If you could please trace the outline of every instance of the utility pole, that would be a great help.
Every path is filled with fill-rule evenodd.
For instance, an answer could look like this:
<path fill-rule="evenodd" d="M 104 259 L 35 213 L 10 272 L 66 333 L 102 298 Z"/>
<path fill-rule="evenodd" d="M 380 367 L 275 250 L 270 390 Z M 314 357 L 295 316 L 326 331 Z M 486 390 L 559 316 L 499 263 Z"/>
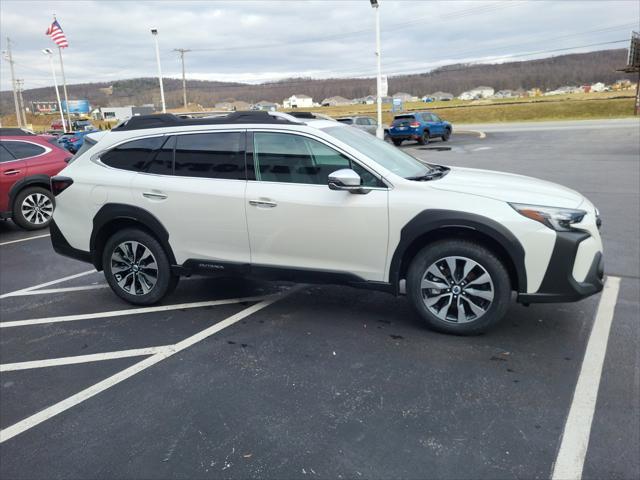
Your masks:
<path fill-rule="evenodd" d="M 182 68 L 182 72 L 183 94 L 183 98 L 184 108 L 188 110 L 188 107 L 186 89 L 185 65 L 184 58 L 184 54 L 191 51 L 190 49 L 174 49 L 174 51 L 176 51 L 180 53 L 181 62 Z"/>
<path fill-rule="evenodd" d="M 384 139 L 384 130 L 382 124 L 382 83 L 381 60 L 381 50 L 380 27 L 380 23 L 379 4 L 378 0 L 370 0 L 371 5 L 375 11 L 376 37 L 377 76 L 377 125 L 376 136 L 380 139 Z"/>
<path fill-rule="evenodd" d="M 22 93 L 23 91 L 24 79 L 16 79 L 16 83 L 17 83 L 16 87 L 18 94 L 19 104 L 20 108 L 19 108 L 22 119 L 22 123 L 25 128 L 27 125 L 25 106 L 23 97 Z"/>
<path fill-rule="evenodd" d="M 159 45 L 157 35 L 158 37 L 158 30 L 152 27 L 151 32 L 155 42 L 156 57 L 158 70 L 158 75 L 160 88 L 162 108 L 162 112 L 166 114 L 166 108 L 164 92 L 161 66 L 159 49 Z"/>
<path fill-rule="evenodd" d="M 14 71 L 14 63 L 12 57 L 11 46 L 11 42 L 9 37 L 7 37 L 7 50 L 3 53 L 5 53 L 5 59 L 9 62 L 10 66 L 11 78 L 11 82 L 13 91 L 14 101 L 16 116 L 18 127 L 22 128 L 24 126 L 22 124 L 16 87 L 16 83 Z"/>

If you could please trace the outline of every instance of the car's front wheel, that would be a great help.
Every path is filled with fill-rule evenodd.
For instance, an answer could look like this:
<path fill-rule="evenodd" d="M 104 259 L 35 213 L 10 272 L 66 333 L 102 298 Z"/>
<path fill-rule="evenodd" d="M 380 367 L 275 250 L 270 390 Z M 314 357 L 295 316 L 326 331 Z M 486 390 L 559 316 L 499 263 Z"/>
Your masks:
<path fill-rule="evenodd" d="M 49 190 L 42 187 L 28 187 L 18 193 L 14 201 L 12 215 L 14 222 L 21 227 L 27 230 L 34 230 L 47 227 L 51 221 L 54 209 L 54 199 L 53 194 Z"/>
<path fill-rule="evenodd" d="M 451 130 L 448 128 L 447 128 L 441 138 L 444 142 L 448 141 L 451 135 Z"/>
<path fill-rule="evenodd" d="M 138 305 L 150 305 L 159 301 L 176 287 L 179 277 L 171 273 L 171 267 L 168 257 L 161 244 L 152 236 L 144 231 L 136 229 L 126 229 L 112 235 L 107 241 L 104 248 L 102 259 L 105 278 L 114 292 L 120 297 L 130 303 Z"/>
<path fill-rule="evenodd" d="M 412 305 L 428 326 L 438 331 L 462 335 L 472 335 L 484 332 L 501 320 L 506 313 L 511 299 L 511 287 L 508 273 L 502 262 L 489 250 L 479 244 L 462 240 L 447 240 L 437 242 L 426 247 L 416 255 L 409 268 L 407 276 L 407 294 Z"/>

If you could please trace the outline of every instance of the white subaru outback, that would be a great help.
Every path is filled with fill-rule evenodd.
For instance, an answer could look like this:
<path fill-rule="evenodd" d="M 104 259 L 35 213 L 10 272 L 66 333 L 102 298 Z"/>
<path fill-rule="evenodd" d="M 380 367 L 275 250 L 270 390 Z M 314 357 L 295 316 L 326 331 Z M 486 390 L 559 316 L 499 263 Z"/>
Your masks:
<path fill-rule="evenodd" d="M 328 120 L 300 118 L 273 112 L 236 112 L 220 118 L 184 119 L 169 114 L 134 117 L 109 132 L 90 135 L 73 161 L 51 182 L 57 205 L 50 231 L 56 252 L 94 264 L 118 296 L 133 304 L 148 305 L 159 301 L 174 289 L 181 274 L 238 275 L 302 282 L 337 283 L 407 295 L 416 312 L 433 328 L 450 333 L 473 334 L 484 331 L 504 317 L 514 291 L 520 303 L 575 301 L 602 290 L 603 261 L 597 209 L 579 193 L 558 185 L 518 175 L 422 163 L 402 151 L 359 130 Z"/>

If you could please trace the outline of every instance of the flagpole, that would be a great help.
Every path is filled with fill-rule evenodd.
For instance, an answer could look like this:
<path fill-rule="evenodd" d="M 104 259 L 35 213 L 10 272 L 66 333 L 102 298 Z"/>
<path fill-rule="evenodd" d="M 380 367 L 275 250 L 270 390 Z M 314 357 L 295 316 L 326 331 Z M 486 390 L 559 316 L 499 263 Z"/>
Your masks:
<path fill-rule="evenodd" d="M 63 86 L 63 90 L 64 94 L 66 109 L 67 119 L 70 131 L 72 129 L 72 125 L 70 117 L 69 101 L 68 98 L 66 80 L 63 63 L 62 48 L 58 46 L 59 55 L 61 70 Z"/>
<path fill-rule="evenodd" d="M 62 107 L 56 77 L 54 64 L 53 59 L 53 50 L 47 48 L 42 51 L 48 56 L 52 72 L 52 76 L 53 78 L 57 101 L 59 106 L 63 129 L 66 133 L 67 130 L 65 124 L 64 114 L 62 110 Z"/>

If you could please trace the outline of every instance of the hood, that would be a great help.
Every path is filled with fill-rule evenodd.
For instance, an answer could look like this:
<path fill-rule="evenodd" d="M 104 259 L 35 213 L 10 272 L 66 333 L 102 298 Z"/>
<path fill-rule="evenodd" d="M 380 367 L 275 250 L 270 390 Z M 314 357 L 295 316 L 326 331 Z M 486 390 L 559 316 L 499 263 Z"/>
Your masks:
<path fill-rule="evenodd" d="M 576 208 L 583 202 L 584 198 L 580 193 L 560 185 L 526 176 L 501 172 L 477 169 L 457 167 L 450 167 L 451 171 L 441 179 L 430 182 L 430 186 L 437 189 L 471 194 L 490 198 L 507 202 L 549 206 L 565 208 Z"/>

